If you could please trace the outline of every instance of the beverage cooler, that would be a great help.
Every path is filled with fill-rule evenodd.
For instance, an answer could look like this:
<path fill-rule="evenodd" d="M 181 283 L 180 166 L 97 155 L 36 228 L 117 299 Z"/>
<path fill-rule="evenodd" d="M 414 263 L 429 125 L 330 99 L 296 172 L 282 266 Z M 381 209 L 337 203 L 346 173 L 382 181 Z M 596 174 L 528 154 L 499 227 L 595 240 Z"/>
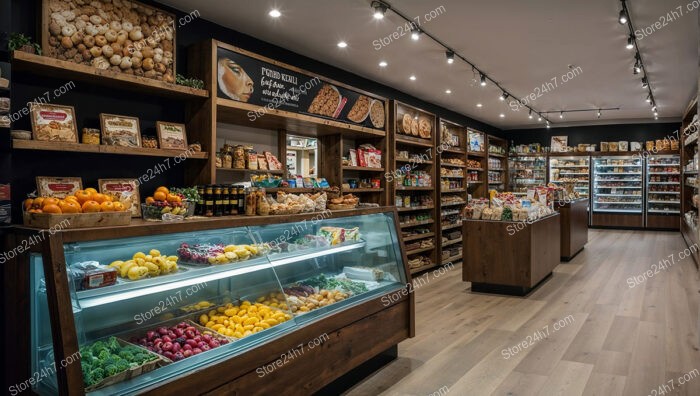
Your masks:
<path fill-rule="evenodd" d="M 646 177 L 647 182 L 646 195 L 646 228 L 678 230 L 680 226 L 680 207 L 681 192 L 680 155 L 656 155 L 647 159 L 646 170 L 647 168 Z"/>
<path fill-rule="evenodd" d="M 546 156 L 542 155 L 530 155 L 522 154 L 515 156 L 510 156 L 508 168 L 509 176 L 509 190 L 516 195 L 526 195 L 528 189 L 546 185 Z"/>
<path fill-rule="evenodd" d="M 593 157 L 593 174 L 591 220 L 590 224 L 594 227 L 639 228 L 644 228 L 644 198 L 643 194 L 644 184 L 642 158 L 638 155 L 632 156 L 609 156 Z"/>
<path fill-rule="evenodd" d="M 589 198 L 590 172 L 590 156 L 567 156 L 565 157 L 550 157 L 549 164 L 549 182 L 554 184 L 559 187 L 563 187 L 568 184 L 573 184 L 574 191 L 579 193 L 582 198 Z"/>

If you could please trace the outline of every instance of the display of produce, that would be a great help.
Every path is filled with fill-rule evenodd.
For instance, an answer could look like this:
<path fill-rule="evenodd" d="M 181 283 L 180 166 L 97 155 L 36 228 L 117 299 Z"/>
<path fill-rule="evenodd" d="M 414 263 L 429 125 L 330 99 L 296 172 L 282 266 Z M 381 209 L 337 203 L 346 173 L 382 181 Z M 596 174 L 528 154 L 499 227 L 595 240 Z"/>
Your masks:
<path fill-rule="evenodd" d="M 130 258 L 124 260 L 116 260 L 109 264 L 109 267 L 115 268 L 121 278 L 132 280 L 137 280 L 149 277 L 155 277 L 160 275 L 164 275 L 177 272 L 179 268 L 177 264 L 178 256 L 162 256 L 159 250 L 151 249 L 147 255 L 143 252 L 137 252 Z"/>
<path fill-rule="evenodd" d="M 157 355 L 139 347 L 131 345 L 119 340 L 115 337 L 109 337 L 108 339 L 102 340 L 80 347 L 80 360 L 85 388 L 87 392 L 99 389 L 108 385 L 134 377 L 152 370 L 159 361 L 165 364 Z"/>
<path fill-rule="evenodd" d="M 142 206 L 142 215 L 145 220 L 152 220 L 156 221 L 168 218 L 166 215 L 174 216 L 178 215 L 186 217 L 194 214 L 195 206 L 196 202 L 192 201 L 186 201 L 184 194 L 172 192 L 166 186 L 161 186 L 156 189 L 153 195 L 146 198 L 145 202 Z"/>
<path fill-rule="evenodd" d="M 549 182 L 576 193 L 582 197 L 589 197 L 590 159 L 587 157 L 551 157 L 549 161 Z"/>
<path fill-rule="evenodd" d="M 252 303 L 247 300 L 242 301 L 239 305 L 228 303 L 199 316 L 199 323 L 203 326 L 225 336 L 240 339 L 278 325 L 292 318 L 290 314 L 283 311 L 288 309 L 284 297 L 277 294 L 278 297 L 260 297 L 257 302 Z M 270 304 L 275 304 L 279 307 L 274 307 Z"/>
<path fill-rule="evenodd" d="M 646 198 L 648 214 L 680 214 L 681 194 L 681 189 L 680 156 L 676 155 L 657 155 L 647 159 L 647 193 Z"/>
<path fill-rule="evenodd" d="M 207 243 L 190 245 L 183 242 L 177 250 L 177 258 L 181 259 L 183 263 L 194 265 L 217 265 L 228 264 L 241 261 L 245 261 L 255 257 L 262 256 L 270 252 L 270 247 L 264 244 L 258 245 L 241 245 L 205 244 Z"/>
<path fill-rule="evenodd" d="M 509 190 L 520 195 L 525 195 L 528 189 L 540 185 L 546 184 L 546 156 L 511 156 L 508 161 L 509 181 Z"/>
<path fill-rule="evenodd" d="M 74 194 L 68 195 L 63 198 L 57 198 L 49 196 L 42 196 L 34 198 L 27 198 L 24 202 L 24 210 L 31 213 L 68 214 L 87 213 L 110 212 L 123 212 L 129 210 L 124 202 L 117 200 L 112 196 L 99 193 L 95 188 L 87 188 L 85 189 L 76 191 Z"/>
<path fill-rule="evenodd" d="M 640 157 L 601 157 L 593 159 L 593 184 L 592 188 L 593 194 L 592 200 L 594 212 L 642 213 L 643 194 L 642 162 Z"/>
<path fill-rule="evenodd" d="M 162 326 L 131 337 L 130 341 L 164 357 L 171 361 L 176 362 L 222 346 L 227 344 L 231 341 L 224 337 L 217 336 L 214 332 L 203 330 L 202 332 L 194 322 L 183 321 L 173 326 L 168 327 Z"/>

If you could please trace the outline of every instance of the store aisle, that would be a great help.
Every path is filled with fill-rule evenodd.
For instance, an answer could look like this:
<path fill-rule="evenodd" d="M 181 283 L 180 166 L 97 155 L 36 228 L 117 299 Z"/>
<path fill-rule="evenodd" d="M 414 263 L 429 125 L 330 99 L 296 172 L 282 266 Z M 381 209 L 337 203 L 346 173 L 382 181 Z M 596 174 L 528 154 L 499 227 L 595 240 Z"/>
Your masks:
<path fill-rule="evenodd" d="M 697 327 L 700 295 L 700 277 L 691 258 L 681 259 L 687 246 L 678 232 L 654 232 L 607 230 L 590 230 L 587 248 L 569 263 L 559 265 L 549 281 L 526 298 L 471 294 L 467 292 L 468 284 L 461 281 L 461 266 L 456 266 L 442 274 L 426 273 L 416 292 L 416 320 L 417 336 L 400 344 L 399 358 L 347 392 L 347 396 L 382 395 L 635 395 L 661 394 L 700 395 L 700 352 Z M 671 267 L 645 277 L 641 275 L 665 258 Z"/>

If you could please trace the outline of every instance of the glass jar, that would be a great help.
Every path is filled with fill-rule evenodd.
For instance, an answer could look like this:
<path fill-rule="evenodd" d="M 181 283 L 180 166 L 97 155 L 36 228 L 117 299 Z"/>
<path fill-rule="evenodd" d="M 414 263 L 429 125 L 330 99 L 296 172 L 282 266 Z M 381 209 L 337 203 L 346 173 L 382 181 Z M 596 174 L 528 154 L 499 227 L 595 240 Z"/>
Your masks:
<path fill-rule="evenodd" d="M 82 133 L 82 144 L 100 145 L 100 130 L 92 128 L 83 128 Z"/>
<path fill-rule="evenodd" d="M 236 169 L 245 169 L 246 157 L 245 149 L 243 145 L 238 145 L 233 148 L 232 161 L 232 167 Z"/>

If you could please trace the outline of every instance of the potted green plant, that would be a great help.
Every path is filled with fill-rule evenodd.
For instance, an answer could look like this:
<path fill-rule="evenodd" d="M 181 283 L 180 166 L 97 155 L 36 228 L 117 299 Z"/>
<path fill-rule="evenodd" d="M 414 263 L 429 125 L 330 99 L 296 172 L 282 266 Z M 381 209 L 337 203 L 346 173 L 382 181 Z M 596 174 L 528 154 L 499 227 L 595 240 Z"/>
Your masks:
<path fill-rule="evenodd" d="M 20 33 L 12 33 L 9 38 L 8 43 L 8 47 L 11 52 L 17 50 L 25 52 L 34 54 L 41 55 L 41 47 L 36 43 L 32 42 L 31 38 Z"/>

